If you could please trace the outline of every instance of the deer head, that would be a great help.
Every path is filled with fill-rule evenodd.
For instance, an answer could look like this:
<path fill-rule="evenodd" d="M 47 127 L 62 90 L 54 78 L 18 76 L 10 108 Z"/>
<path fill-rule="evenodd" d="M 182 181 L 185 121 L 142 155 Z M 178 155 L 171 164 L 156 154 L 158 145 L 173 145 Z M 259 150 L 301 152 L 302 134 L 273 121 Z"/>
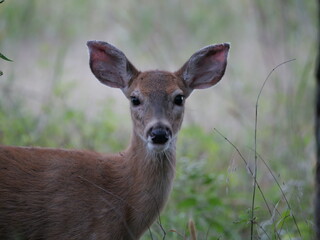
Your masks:
<path fill-rule="evenodd" d="M 142 72 L 138 71 L 122 52 L 115 47 L 108 43 L 99 41 L 89 41 L 87 44 L 89 48 L 90 56 L 90 66 L 93 73 L 100 82 L 110 87 L 120 88 L 131 103 L 131 113 L 134 132 L 147 147 L 148 151 L 155 152 L 162 152 L 172 148 L 183 119 L 185 100 L 191 93 L 195 89 L 201 89 L 210 87 L 218 83 L 224 74 L 227 63 L 227 58 L 229 47 L 228 43 L 208 46 L 194 53 L 186 63 L 177 71 L 173 73 L 159 70 Z"/>

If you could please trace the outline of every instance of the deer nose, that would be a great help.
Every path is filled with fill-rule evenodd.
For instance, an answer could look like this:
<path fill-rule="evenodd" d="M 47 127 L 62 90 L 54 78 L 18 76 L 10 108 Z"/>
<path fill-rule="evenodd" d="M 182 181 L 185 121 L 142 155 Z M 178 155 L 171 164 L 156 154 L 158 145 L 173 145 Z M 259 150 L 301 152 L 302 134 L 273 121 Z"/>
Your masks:
<path fill-rule="evenodd" d="M 169 139 L 171 135 L 171 131 L 167 128 L 163 127 L 155 127 L 150 130 L 150 134 L 149 134 L 151 138 L 153 144 L 165 144 Z"/>

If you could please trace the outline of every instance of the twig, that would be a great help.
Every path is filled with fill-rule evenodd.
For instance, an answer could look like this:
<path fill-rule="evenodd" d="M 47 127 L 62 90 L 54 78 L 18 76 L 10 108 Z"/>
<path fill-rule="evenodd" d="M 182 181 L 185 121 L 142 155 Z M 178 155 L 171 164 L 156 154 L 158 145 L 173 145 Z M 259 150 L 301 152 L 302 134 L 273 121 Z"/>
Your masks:
<path fill-rule="evenodd" d="M 174 232 L 175 233 L 183 239 L 185 239 L 185 236 L 177 231 L 173 229 L 171 230 L 170 231 L 170 232 Z"/>
<path fill-rule="evenodd" d="M 256 182 L 257 176 L 257 134 L 258 114 L 258 106 L 260 98 L 261 95 L 265 85 L 267 82 L 272 73 L 278 68 L 283 65 L 290 62 L 294 61 L 296 59 L 290 59 L 292 60 L 288 60 L 279 64 L 274 68 L 270 71 L 267 77 L 264 81 L 258 95 L 256 100 L 255 111 L 255 119 L 254 138 L 254 150 L 255 154 L 254 167 L 254 182 L 253 186 L 252 203 L 251 210 L 252 208 L 251 215 L 252 220 L 254 217 L 254 212 L 255 200 L 256 190 L 257 184 L 256 186 L 257 180 Z M 253 240 L 253 222 L 251 222 L 251 240 Z M 299 232 L 299 233 L 301 237 L 300 230 Z"/>
<path fill-rule="evenodd" d="M 222 137 L 236 150 L 238 154 L 245 164 L 251 176 L 254 180 L 254 181 L 258 181 L 255 179 L 254 178 L 254 174 L 250 167 L 249 166 L 247 161 L 242 154 L 236 145 L 234 144 L 218 130 L 215 127 L 214 130 L 215 131 Z M 261 188 L 258 182 L 256 182 L 256 184 L 261 195 L 268 210 L 270 215 L 272 216 L 272 212 L 270 207 L 268 203 L 267 202 L 266 198 L 263 193 Z M 251 221 L 252 222 L 254 223 L 254 221 L 252 218 Z"/>
<path fill-rule="evenodd" d="M 279 182 L 271 169 L 266 162 L 261 156 L 261 155 L 256 152 L 256 153 L 260 160 L 261 159 L 263 163 L 267 168 L 271 175 L 275 181 L 285 201 L 290 212 L 290 216 L 291 216 L 298 231 L 301 238 L 301 233 L 296 220 L 295 216 L 294 216 L 292 208 L 283 190 Z"/>
<path fill-rule="evenodd" d="M 248 171 L 253 179 L 255 180 L 253 181 L 257 181 L 254 177 L 254 176 L 253 172 L 249 166 L 247 161 L 242 154 L 235 144 L 233 143 L 219 131 L 215 128 L 214 127 L 214 131 L 215 131 L 222 137 L 236 150 L 238 154 L 245 164 L 246 165 L 246 169 L 248 169 Z M 267 208 L 271 217 L 273 218 L 273 214 L 264 194 L 258 182 L 256 182 L 256 184 L 260 193 Z M 253 218 L 249 220 L 253 225 L 255 222 L 254 218 Z M 276 232 L 277 236 L 280 240 L 280 237 L 277 231 Z M 281 214 L 279 213 L 278 213 L 279 215 Z"/>
<path fill-rule="evenodd" d="M 268 235 L 268 234 L 264 228 L 259 224 L 257 223 L 258 226 L 263 232 L 267 237 L 269 240 L 273 239 Z"/>

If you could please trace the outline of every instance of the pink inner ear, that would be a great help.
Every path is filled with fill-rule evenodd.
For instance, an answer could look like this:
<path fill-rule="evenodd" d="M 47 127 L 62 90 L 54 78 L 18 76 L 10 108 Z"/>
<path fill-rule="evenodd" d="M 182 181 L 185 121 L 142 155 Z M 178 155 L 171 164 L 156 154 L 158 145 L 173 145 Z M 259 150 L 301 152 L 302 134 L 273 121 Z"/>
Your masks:
<path fill-rule="evenodd" d="M 200 71 L 200 69 L 205 73 L 211 72 L 213 74 L 217 74 L 219 75 L 223 67 L 223 63 L 227 62 L 226 61 L 227 53 L 225 48 L 220 46 L 214 53 L 203 60 L 203 64 L 202 65 L 199 69 Z"/>
<path fill-rule="evenodd" d="M 211 57 L 212 58 L 214 58 L 211 60 L 215 60 L 220 62 L 224 62 L 226 58 L 226 55 L 224 51 L 223 50 L 219 52 L 218 52 Z"/>
<path fill-rule="evenodd" d="M 211 55 L 210 60 L 215 61 L 224 62 L 226 58 L 226 54 L 224 49 L 221 49 L 221 50 L 217 52 L 212 56 Z"/>
<path fill-rule="evenodd" d="M 109 58 L 108 58 L 106 53 L 104 47 L 100 46 L 99 48 L 99 46 L 95 46 L 95 47 L 91 49 L 90 54 L 91 52 L 91 57 L 93 61 L 99 61 L 108 62 L 109 60 Z"/>
<path fill-rule="evenodd" d="M 98 62 L 103 62 L 110 63 L 111 59 L 112 60 L 110 55 L 108 54 L 112 52 L 112 46 L 108 46 L 110 45 L 104 42 L 94 41 L 90 41 L 88 42 L 87 43 L 87 47 L 88 45 L 90 55 L 91 63 Z"/>

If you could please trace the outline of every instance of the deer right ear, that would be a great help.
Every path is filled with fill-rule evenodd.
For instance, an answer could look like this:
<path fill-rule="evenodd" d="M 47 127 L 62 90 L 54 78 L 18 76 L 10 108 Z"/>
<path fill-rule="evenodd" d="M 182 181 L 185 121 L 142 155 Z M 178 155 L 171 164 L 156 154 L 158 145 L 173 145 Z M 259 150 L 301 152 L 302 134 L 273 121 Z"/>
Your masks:
<path fill-rule="evenodd" d="M 190 94 L 194 89 L 201 89 L 210 87 L 216 84 L 223 76 L 226 68 L 227 62 L 227 58 L 230 46 L 228 43 L 222 43 L 224 44 L 211 45 L 204 48 L 200 50 L 193 54 L 190 58 L 175 74 L 182 78 Z"/>
<path fill-rule="evenodd" d="M 90 60 L 89 64 L 92 72 L 99 81 L 108 86 L 123 89 L 127 87 L 131 79 L 138 74 L 138 70 L 131 64 L 122 51 L 119 50 L 115 47 L 108 43 L 100 41 L 88 41 L 87 45 L 89 49 Z"/>

